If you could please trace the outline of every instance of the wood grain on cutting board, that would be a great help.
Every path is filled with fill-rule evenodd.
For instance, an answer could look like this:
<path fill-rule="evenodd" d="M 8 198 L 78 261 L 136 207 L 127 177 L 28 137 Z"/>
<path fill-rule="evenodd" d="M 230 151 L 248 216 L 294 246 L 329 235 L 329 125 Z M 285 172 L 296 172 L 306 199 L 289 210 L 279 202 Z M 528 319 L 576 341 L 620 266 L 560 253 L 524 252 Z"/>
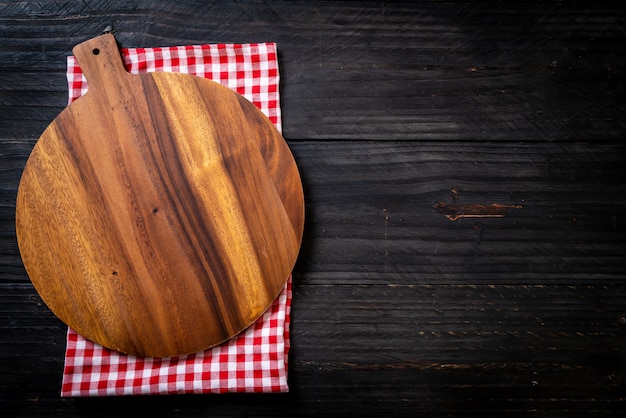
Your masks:
<path fill-rule="evenodd" d="M 304 212 L 302 190 L 297 169 L 288 147 L 274 126 L 254 105 L 227 88 L 208 80 L 183 74 L 161 73 L 130 75 L 124 69 L 113 35 L 107 34 L 79 45 L 73 50 L 89 82 L 89 92 L 66 109 L 47 127 L 34 149 L 24 170 L 17 201 L 17 233 L 23 261 L 37 290 L 55 314 L 87 338 L 124 353 L 163 357 L 191 353 L 218 344 L 243 330 L 264 312 L 285 284 L 297 256 L 302 235 Z"/>

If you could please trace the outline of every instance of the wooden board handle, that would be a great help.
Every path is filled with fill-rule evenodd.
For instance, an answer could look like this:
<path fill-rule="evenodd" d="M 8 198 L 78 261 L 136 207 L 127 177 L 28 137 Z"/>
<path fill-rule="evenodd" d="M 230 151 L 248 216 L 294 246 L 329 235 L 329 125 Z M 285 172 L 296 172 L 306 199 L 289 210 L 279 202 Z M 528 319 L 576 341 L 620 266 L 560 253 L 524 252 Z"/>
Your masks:
<path fill-rule="evenodd" d="M 76 57 L 88 83 L 90 89 L 95 88 L 99 89 L 106 87 L 116 86 L 120 84 L 120 78 L 131 75 L 126 70 L 115 38 L 112 34 L 108 33 L 86 41 L 74 47 L 72 51 Z"/>

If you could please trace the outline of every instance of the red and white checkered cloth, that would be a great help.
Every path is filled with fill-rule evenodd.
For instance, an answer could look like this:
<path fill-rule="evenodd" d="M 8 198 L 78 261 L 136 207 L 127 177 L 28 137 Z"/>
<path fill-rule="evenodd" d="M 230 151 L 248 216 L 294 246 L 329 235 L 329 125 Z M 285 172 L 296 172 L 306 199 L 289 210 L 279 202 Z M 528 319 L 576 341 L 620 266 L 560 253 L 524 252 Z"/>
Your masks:
<path fill-rule="evenodd" d="M 61 397 L 197 393 L 254 392 L 288 392 L 287 374 L 288 356 L 290 345 L 289 333 L 291 298 L 291 276 L 285 287 L 271 306 L 253 325 L 223 344 L 208 350 L 180 357 L 160 358 L 131 356 L 113 351 L 87 340 L 72 329 L 68 329 Z M 211 79 L 233 89 L 253 103 L 281 130 L 281 118 L 278 87 L 279 75 L 275 43 L 223 44 L 152 48 L 126 48 L 121 51 L 127 70 L 132 73 L 163 71 L 187 73 Z M 67 71 L 70 103 L 87 91 L 87 83 L 74 56 L 69 56 Z"/>

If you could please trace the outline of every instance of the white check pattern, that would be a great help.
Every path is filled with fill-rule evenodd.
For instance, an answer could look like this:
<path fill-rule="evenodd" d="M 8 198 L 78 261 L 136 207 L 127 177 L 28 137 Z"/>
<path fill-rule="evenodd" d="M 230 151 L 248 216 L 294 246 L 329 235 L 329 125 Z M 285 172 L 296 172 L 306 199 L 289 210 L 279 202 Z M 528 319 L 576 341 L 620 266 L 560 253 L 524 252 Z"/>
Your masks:
<path fill-rule="evenodd" d="M 289 390 L 287 379 L 288 355 L 290 346 L 289 329 L 292 292 L 290 276 L 285 287 L 269 309 L 252 325 L 240 334 L 221 345 L 208 350 L 181 357 L 161 358 L 130 356 L 107 349 L 84 338 L 68 328 L 61 396 L 67 397 L 199 393 L 253 392 L 285 392 Z M 253 44 L 225 44 L 185 46 L 158 48 L 133 48 L 121 49 L 126 69 L 132 73 L 163 71 L 188 73 L 217 81 L 242 95 L 253 103 L 281 130 L 281 118 L 278 88 L 279 78 L 276 45 L 272 43 Z M 88 86 L 75 58 L 70 56 L 67 61 L 67 75 L 69 90 L 69 103 L 86 93 Z"/>

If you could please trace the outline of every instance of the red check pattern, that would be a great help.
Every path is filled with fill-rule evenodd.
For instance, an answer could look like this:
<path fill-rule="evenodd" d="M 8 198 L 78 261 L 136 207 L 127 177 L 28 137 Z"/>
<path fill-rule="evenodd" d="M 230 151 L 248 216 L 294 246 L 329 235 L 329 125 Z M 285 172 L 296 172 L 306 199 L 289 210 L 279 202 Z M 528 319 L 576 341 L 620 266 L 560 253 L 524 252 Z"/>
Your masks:
<path fill-rule="evenodd" d="M 110 350 L 85 339 L 70 328 L 68 332 L 61 392 L 62 397 L 199 393 L 254 392 L 285 392 L 289 390 L 287 379 L 288 354 L 290 346 L 289 332 L 292 291 L 290 276 L 284 289 L 266 312 L 252 325 L 237 336 L 214 348 L 180 357 L 160 358 L 131 356 Z M 181 72 L 212 79 L 238 92 L 253 103 L 281 130 L 281 119 L 278 88 L 279 78 L 276 45 L 272 43 L 253 44 L 227 44 L 187 46 L 163 48 L 133 48 L 121 49 L 126 69 L 132 73 L 159 71 Z M 86 93 L 88 86 L 75 58 L 70 56 L 67 61 L 67 76 L 69 88 L 69 103 Z"/>

